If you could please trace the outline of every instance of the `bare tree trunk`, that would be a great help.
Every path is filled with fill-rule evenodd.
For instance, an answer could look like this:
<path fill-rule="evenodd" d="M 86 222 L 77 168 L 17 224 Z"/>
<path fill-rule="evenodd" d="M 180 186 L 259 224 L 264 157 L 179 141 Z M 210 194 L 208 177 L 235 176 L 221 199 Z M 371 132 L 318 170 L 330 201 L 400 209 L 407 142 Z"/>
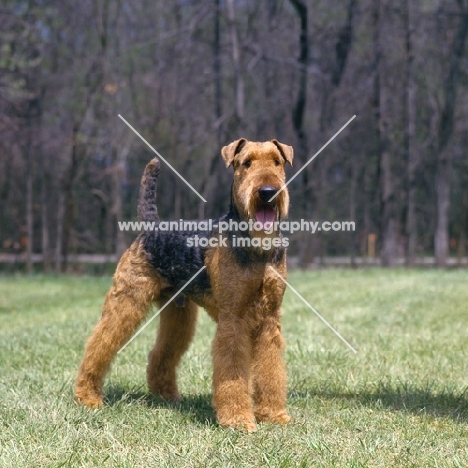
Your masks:
<path fill-rule="evenodd" d="M 436 261 L 439 267 L 445 266 L 449 252 L 449 230 L 450 187 L 453 165 L 453 154 L 447 147 L 453 132 L 456 97 L 456 93 L 459 77 L 460 62 L 463 56 L 466 38 L 468 31 L 468 11 L 464 11 L 461 16 L 460 23 L 454 39 L 453 48 L 451 56 L 449 73 L 444 87 L 445 95 L 445 101 L 439 125 L 438 138 L 438 152 L 436 176 L 437 211 L 437 221 L 434 242 Z"/>
<path fill-rule="evenodd" d="M 306 163 L 308 154 L 307 136 L 304 130 L 304 120 L 307 101 L 307 70 L 309 50 L 308 35 L 308 11 L 307 6 L 303 0 L 290 0 L 300 20 L 300 29 L 299 40 L 300 50 L 298 62 L 300 67 L 299 76 L 299 86 L 295 104 L 293 109 L 292 120 L 298 144 L 296 152 L 296 159 L 301 165 Z M 306 267 L 313 261 L 313 248 L 314 240 L 312 236 L 304 233 L 300 248 L 300 262 L 301 266 Z M 308 192 L 309 186 L 308 170 L 307 169 L 302 172 L 300 178 L 303 188 L 303 201 L 302 214 L 305 218 L 311 217 L 312 205 L 311 200 L 312 198 Z"/>
<path fill-rule="evenodd" d="M 382 148 L 380 156 L 380 180 L 381 202 L 381 237 L 382 241 L 381 248 L 381 262 L 382 266 L 391 266 L 395 264 L 396 254 L 396 222 L 394 210 L 395 210 L 395 193 L 393 176 L 391 166 L 391 156 L 389 151 Z"/>
<path fill-rule="evenodd" d="M 43 271 L 46 273 L 50 272 L 51 267 L 50 256 L 49 226 L 49 208 L 47 190 L 46 163 L 44 155 L 41 149 L 41 162 L 40 166 L 41 176 L 41 215 L 42 237 L 42 244 L 43 266 Z M 41 147 L 42 149 L 42 141 L 41 143 Z"/>
<path fill-rule="evenodd" d="M 350 220 L 356 222 L 356 196 L 358 177 L 358 168 L 356 163 L 352 163 L 351 168 L 351 174 L 350 195 L 349 208 Z M 354 268 L 355 265 L 356 249 L 356 233 L 352 231 L 351 236 L 350 248 L 351 264 Z"/>
<path fill-rule="evenodd" d="M 437 222 L 434 242 L 435 254 L 437 266 L 442 267 L 446 265 L 449 252 L 449 232 L 448 228 L 449 222 L 450 196 L 450 184 L 452 173 L 453 160 L 451 154 L 446 150 L 438 154 L 436 180 L 437 208 Z"/>
<path fill-rule="evenodd" d="M 361 235 L 360 244 L 360 253 L 362 257 L 367 256 L 368 250 L 368 237 L 371 231 L 371 222 L 369 203 L 371 199 L 370 194 L 370 182 L 371 180 L 369 164 L 366 164 L 364 168 L 364 195 L 365 193 L 363 204 L 363 221 L 364 227 L 363 231 Z"/>
<path fill-rule="evenodd" d="M 224 120 L 222 113 L 222 88 L 221 65 L 221 55 L 220 22 L 221 15 L 220 8 L 220 0 L 214 0 L 213 57 L 214 95 L 214 123 L 216 134 L 217 147 L 211 158 L 205 164 L 205 171 L 206 175 L 203 181 L 203 185 L 202 192 L 205 199 L 209 200 L 213 199 L 213 195 L 216 187 L 219 182 L 218 178 L 216 174 L 218 168 L 219 154 L 222 145 L 229 143 L 223 140 L 224 136 L 223 126 Z M 206 215 L 205 209 L 207 204 L 201 200 L 198 205 L 198 219 L 204 219 Z"/>
<path fill-rule="evenodd" d="M 26 250 L 26 267 L 29 274 L 33 272 L 32 256 L 34 232 L 33 231 L 33 181 L 34 177 L 33 156 L 34 134 L 35 130 L 37 102 L 37 98 L 34 94 L 35 79 L 36 77 L 35 68 L 30 62 L 37 58 L 39 54 L 38 49 L 32 44 L 31 37 L 33 27 L 34 15 L 30 15 L 28 23 L 27 32 L 28 53 L 27 57 L 28 63 L 27 75 L 25 76 L 26 88 L 31 95 L 27 103 L 24 117 L 26 126 L 26 141 L 25 145 L 26 159 Z"/>
<path fill-rule="evenodd" d="M 59 192 L 58 198 L 57 219 L 57 231 L 56 235 L 55 258 L 55 270 L 58 274 L 61 270 L 62 251 L 63 237 L 64 215 L 64 196 L 60 190 Z"/>
<path fill-rule="evenodd" d="M 215 109 L 214 109 L 217 140 L 218 147 L 221 148 L 222 144 L 222 104 L 221 71 L 220 33 L 220 0 L 214 0 L 214 28 L 213 51 L 213 61 L 214 83 L 214 95 Z"/>
<path fill-rule="evenodd" d="M 411 0 L 405 0 L 406 10 L 404 15 L 406 35 L 406 82 L 405 86 L 406 90 L 406 129 L 405 142 L 407 157 L 407 215 L 406 220 L 407 248 L 406 265 L 409 267 L 414 267 L 415 261 L 417 238 L 416 201 L 416 178 L 415 176 L 418 163 L 418 158 L 414 147 L 414 143 L 416 120 L 416 90 L 414 76 L 414 55 L 411 38 L 412 31 Z"/>
<path fill-rule="evenodd" d="M 302 165 L 306 160 L 308 151 L 307 144 L 307 138 L 303 127 L 305 112 L 307 101 L 307 69 L 309 49 L 308 38 L 308 14 L 307 5 L 301 0 L 290 0 L 295 9 L 300 20 L 300 34 L 299 38 L 300 46 L 300 52 L 298 61 L 300 66 L 299 83 L 299 87 L 295 105 L 294 105 L 292 118 L 294 130 L 298 140 L 298 145 L 297 158 Z"/>
<path fill-rule="evenodd" d="M 118 158 L 115 166 L 112 172 L 112 201 L 113 205 L 111 211 L 113 216 L 111 217 L 114 227 L 113 231 L 116 231 L 116 240 L 115 251 L 118 258 L 125 252 L 127 245 L 126 247 L 124 232 L 117 228 L 117 222 L 122 220 L 122 181 L 125 171 L 124 162 Z"/>
<path fill-rule="evenodd" d="M 463 229 L 460 234 L 458 246 L 457 251 L 457 263 L 460 265 L 466 253 L 466 239 L 467 241 L 466 234 L 466 228 L 463 228 Z"/>
<path fill-rule="evenodd" d="M 467 234 L 468 220 L 468 194 L 465 193 L 462 200 L 462 217 L 460 225 L 461 226 L 458 245 L 457 252 L 457 263 L 460 264 L 466 253 Z"/>
<path fill-rule="evenodd" d="M 125 239 L 124 232 L 119 229 L 117 229 L 116 248 L 116 255 L 118 259 L 119 259 L 128 247 L 128 246 Z"/>
<path fill-rule="evenodd" d="M 213 65 L 214 87 L 214 122 L 217 139 L 217 146 L 215 151 L 210 160 L 206 162 L 205 168 L 206 176 L 203 182 L 203 187 L 202 192 L 205 199 L 209 200 L 213 199 L 213 195 L 217 184 L 219 183 L 216 176 L 216 172 L 218 167 L 219 156 L 221 147 L 229 142 L 223 141 L 224 135 L 223 127 L 224 119 L 222 113 L 222 88 L 221 65 L 221 56 L 220 21 L 221 17 L 220 4 L 220 0 L 214 0 L 214 20 L 213 43 Z M 198 219 L 204 219 L 206 215 L 205 209 L 207 204 L 201 200 L 198 205 Z"/>
<path fill-rule="evenodd" d="M 235 104 L 236 116 L 242 124 L 245 115 L 244 102 L 245 99 L 244 94 L 244 79 L 241 64 L 241 54 L 238 33 L 236 25 L 235 11 L 234 0 L 226 0 L 226 2 L 228 13 L 229 25 L 232 47 L 232 53 L 236 79 L 236 97 Z"/>
<path fill-rule="evenodd" d="M 4 239 L 4 232 L 6 224 L 5 220 L 6 220 L 7 205 L 10 188 L 12 172 L 13 162 L 13 158 L 8 158 L 5 162 L 5 173 L 4 182 L 3 186 L 0 191 L 0 239 Z"/>
<path fill-rule="evenodd" d="M 72 150 L 70 166 L 68 172 L 65 176 L 63 185 L 64 197 L 64 204 L 62 242 L 62 265 L 61 270 L 66 271 L 68 267 L 68 258 L 71 240 L 71 236 L 74 220 L 74 197 L 73 190 L 80 162 L 80 155 L 83 145 L 79 138 L 79 133 L 86 116 L 93 103 L 93 99 L 95 95 L 101 87 L 103 82 L 106 64 L 106 54 L 108 43 L 107 32 L 108 34 L 109 8 L 109 4 L 110 0 L 105 0 L 102 4 L 97 6 L 96 21 L 98 33 L 100 41 L 100 47 L 98 55 L 87 70 L 85 80 L 89 85 L 86 95 L 86 100 L 84 106 L 79 114 L 74 120 L 72 132 Z"/>
<path fill-rule="evenodd" d="M 384 0 L 379 0 L 375 5 L 374 14 L 375 28 L 374 32 L 376 64 L 376 79 L 375 96 L 377 116 L 377 143 L 379 159 L 380 211 L 380 227 L 381 247 L 380 254 L 382 266 L 390 266 L 395 263 L 396 253 L 396 237 L 395 198 L 394 178 L 392 171 L 392 156 L 388 136 L 389 128 L 389 99 L 387 85 L 384 79 L 386 73 L 384 48 L 386 41 L 382 29 L 386 11 L 386 5 Z"/>
<path fill-rule="evenodd" d="M 26 256 L 28 274 L 33 272 L 32 256 L 34 243 L 34 234 L 33 230 L 34 226 L 33 196 L 34 168 L 34 155 L 37 145 L 37 131 L 40 112 L 40 97 L 35 94 L 28 103 L 26 115 L 27 126 L 26 159 L 26 213 L 27 235 Z M 28 83 L 35 79 L 31 76 L 27 78 Z"/>
<path fill-rule="evenodd" d="M 33 238 L 34 233 L 33 232 L 33 165 L 31 136 L 30 134 L 26 150 L 27 151 L 26 176 L 26 213 L 27 235 L 26 255 L 27 269 L 28 274 L 33 272 L 32 258 Z M 28 130 L 31 134 L 31 122 L 29 122 L 29 128 Z"/>
<path fill-rule="evenodd" d="M 64 204 L 62 242 L 61 252 L 62 256 L 62 264 L 61 271 L 66 272 L 68 265 L 68 256 L 70 248 L 71 236 L 74 218 L 74 199 L 73 190 L 78 168 L 78 134 L 79 128 L 77 124 L 75 124 L 72 134 L 72 152 L 71 163 L 67 174 L 64 180 L 63 188 L 64 196 Z"/>
<path fill-rule="evenodd" d="M 333 86 L 338 87 L 341 81 L 345 68 L 352 42 L 353 32 L 353 20 L 356 4 L 356 0 L 349 0 L 347 14 L 347 18 L 346 22 L 339 32 L 338 39 L 335 47 L 336 57 L 331 81 L 332 81 Z"/>
<path fill-rule="evenodd" d="M 49 209 L 47 189 L 47 180 L 46 171 L 47 163 L 43 149 L 42 116 L 42 103 L 44 92 L 42 91 L 37 102 L 37 115 L 36 130 L 37 139 L 36 144 L 37 152 L 40 162 L 40 194 L 41 216 L 41 250 L 43 258 L 43 271 L 46 273 L 50 272 L 51 267 L 50 254 L 49 229 Z"/>
<path fill-rule="evenodd" d="M 356 0 L 348 0 L 347 16 L 346 21 L 339 31 L 335 47 L 335 61 L 331 79 L 331 84 L 334 89 L 329 93 L 325 93 L 321 116 L 321 124 L 322 130 L 329 128 L 329 124 L 333 121 L 335 104 L 334 90 L 338 88 L 342 79 L 353 40 L 353 20 L 356 4 Z M 349 207 L 350 219 L 355 221 L 356 217 L 356 196 L 357 184 L 359 173 L 359 161 L 356 159 L 351 162 L 351 178 Z M 351 233 L 350 251 L 351 261 L 351 265 L 355 267 L 356 246 L 356 233 Z M 330 95 L 331 99 L 327 99 Z"/>

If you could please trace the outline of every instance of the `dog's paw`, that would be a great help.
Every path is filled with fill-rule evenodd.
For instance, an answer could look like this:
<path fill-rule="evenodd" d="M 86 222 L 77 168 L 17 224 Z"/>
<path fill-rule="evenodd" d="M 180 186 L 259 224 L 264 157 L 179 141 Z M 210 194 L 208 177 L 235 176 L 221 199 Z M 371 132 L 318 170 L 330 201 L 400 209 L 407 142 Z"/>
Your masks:
<path fill-rule="evenodd" d="M 223 427 L 227 428 L 229 427 L 242 432 L 251 433 L 256 432 L 257 427 L 253 419 L 252 420 L 248 419 L 244 419 L 239 417 L 235 417 L 230 419 L 218 419 L 219 424 Z"/>
<path fill-rule="evenodd" d="M 181 400 L 181 396 L 178 391 L 177 387 L 170 385 L 161 385 L 153 382 L 148 386 L 151 393 L 165 400 L 176 402 Z"/>
<path fill-rule="evenodd" d="M 103 406 L 103 400 L 101 396 L 97 394 L 94 394 L 77 390 L 75 393 L 75 398 L 77 402 L 81 405 L 85 406 L 88 408 L 99 408 Z"/>
<path fill-rule="evenodd" d="M 292 421 L 292 419 L 290 415 L 286 412 L 281 412 L 283 413 L 280 413 L 271 417 L 270 420 L 272 423 L 279 424 L 287 424 Z"/>
<path fill-rule="evenodd" d="M 269 422 L 277 424 L 285 424 L 290 423 L 292 419 L 290 415 L 289 415 L 285 409 L 279 412 L 274 412 L 269 409 L 257 409 L 255 412 L 255 416 L 258 422 Z"/>
<path fill-rule="evenodd" d="M 247 433 L 252 433 L 257 431 L 257 427 L 255 423 L 256 422 L 247 421 L 239 424 L 236 428 L 237 430 L 244 431 Z"/>
<path fill-rule="evenodd" d="M 159 396 L 165 400 L 171 401 L 174 402 L 179 402 L 181 399 L 181 395 L 176 391 L 172 392 L 158 393 Z"/>
<path fill-rule="evenodd" d="M 248 433 L 255 432 L 257 429 L 255 422 L 254 414 L 250 411 L 246 410 L 242 411 L 235 411 L 231 408 L 217 408 L 217 419 L 219 424 L 223 427 L 229 427 L 239 431 L 247 432 Z"/>

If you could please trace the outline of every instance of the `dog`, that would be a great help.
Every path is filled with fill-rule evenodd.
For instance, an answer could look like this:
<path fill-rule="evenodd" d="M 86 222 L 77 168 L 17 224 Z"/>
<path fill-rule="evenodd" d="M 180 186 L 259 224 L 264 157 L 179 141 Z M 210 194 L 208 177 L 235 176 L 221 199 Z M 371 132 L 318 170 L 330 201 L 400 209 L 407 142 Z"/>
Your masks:
<path fill-rule="evenodd" d="M 285 164 L 293 165 L 293 148 L 277 141 L 252 142 L 242 138 L 222 148 L 221 153 L 227 168 L 232 166 L 234 171 L 229 211 L 207 230 L 177 232 L 157 230 L 142 232 L 123 255 L 117 266 L 112 285 L 106 296 L 101 317 L 86 345 L 85 354 L 78 373 L 75 390 L 76 400 L 89 407 L 100 407 L 103 403 L 102 391 L 104 378 L 116 353 L 132 336 L 154 302 L 162 308 L 155 346 L 148 355 L 147 382 L 151 392 L 169 400 L 180 400 L 176 379 L 176 368 L 194 336 L 198 306 L 203 307 L 218 325 L 212 346 L 213 370 L 213 405 L 220 425 L 250 432 L 256 431 L 256 421 L 286 424 L 291 420 L 286 408 L 286 373 L 283 355 L 285 344 L 281 331 L 280 310 L 286 285 L 279 276 L 286 278 L 286 250 L 279 229 L 263 229 L 287 217 L 290 196 L 285 188 Z M 159 223 L 156 201 L 156 189 L 160 166 L 157 159 L 153 159 L 146 167 L 143 175 L 138 206 L 139 219 Z M 198 246 L 188 245 L 195 235 L 200 241 Z M 239 245 L 239 238 L 250 241 L 250 245 Z M 221 225 L 232 227 L 228 232 L 221 232 Z M 265 239 L 272 246 L 264 249 Z M 184 291 L 171 300 L 182 287 Z"/>

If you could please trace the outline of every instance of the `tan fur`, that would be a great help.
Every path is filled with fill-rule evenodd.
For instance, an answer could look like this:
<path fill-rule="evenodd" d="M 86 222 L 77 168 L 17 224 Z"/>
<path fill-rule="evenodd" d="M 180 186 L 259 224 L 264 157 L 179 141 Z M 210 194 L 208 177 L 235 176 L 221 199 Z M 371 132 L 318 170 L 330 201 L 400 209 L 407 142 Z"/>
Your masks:
<path fill-rule="evenodd" d="M 149 355 L 147 370 L 148 386 L 152 392 L 168 399 L 176 400 L 180 398 L 176 381 L 176 368 L 193 337 L 197 314 L 197 305 L 204 307 L 218 325 L 212 348 L 213 366 L 213 399 L 218 421 L 222 425 L 250 431 L 256 431 L 255 421 L 267 421 L 283 424 L 291 421 L 286 409 L 286 371 L 282 355 L 285 345 L 281 332 L 280 311 L 285 285 L 269 267 L 269 261 L 253 261 L 247 266 L 238 264 L 232 248 L 216 247 L 206 251 L 205 264 L 210 279 L 211 291 L 198 297 L 187 297 L 182 308 L 172 303 L 162 312 L 156 343 Z M 92 407 L 102 405 L 102 383 L 113 357 L 132 335 L 154 301 L 161 305 L 176 292 L 150 265 L 138 239 L 121 258 L 115 274 L 112 286 L 106 297 L 101 318 L 87 343 L 85 355 L 79 371 L 75 392 L 77 399 L 86 406 Z M 279 189 L 285 182 L 284 163 L 292 163 L 292 148 L 276 141 L 256 143 L 241 139 L 221 149 L 227 166 L 234 165 L 233 201 L 243 220 L 252 218 L 258 203 L 258 188 L 267 185 Z M 278 219 L 287 216 L 289 198 L 285 189 L 279 194 L 275 203 Z M 273 267 L 286 278 L 286 256 Z M 252 236 L 265 237 L 265 233 L 251 232 Z M 250 168 L 244 164 L 250 160 Z"/>

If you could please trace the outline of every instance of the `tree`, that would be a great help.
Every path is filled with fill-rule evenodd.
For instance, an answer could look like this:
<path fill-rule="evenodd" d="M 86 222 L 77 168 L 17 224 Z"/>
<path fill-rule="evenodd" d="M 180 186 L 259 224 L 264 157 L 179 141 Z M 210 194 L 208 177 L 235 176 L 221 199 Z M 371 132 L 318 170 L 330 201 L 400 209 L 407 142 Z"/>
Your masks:
<path fill-rule="evenodd" d="M 434 246 L 437 265 L 441 267 L 446 265 L 449 249 L 449 230 L 450 188 L 453 166 L 453 153 L 448 146 L 454 130 L 454 120 L 457 92 L 460 76 L 460 63 L 464 54 L 466 38 L 468 31 L 468 6 L 463 5 L 460 14 L 459 24 L 454 37 L 449 63 L 449 68 L 444 85 L 444 103 L 440 118 L 438 130 L 436 182 L 437 206 L 437 221 L 434 239 Z"/>

